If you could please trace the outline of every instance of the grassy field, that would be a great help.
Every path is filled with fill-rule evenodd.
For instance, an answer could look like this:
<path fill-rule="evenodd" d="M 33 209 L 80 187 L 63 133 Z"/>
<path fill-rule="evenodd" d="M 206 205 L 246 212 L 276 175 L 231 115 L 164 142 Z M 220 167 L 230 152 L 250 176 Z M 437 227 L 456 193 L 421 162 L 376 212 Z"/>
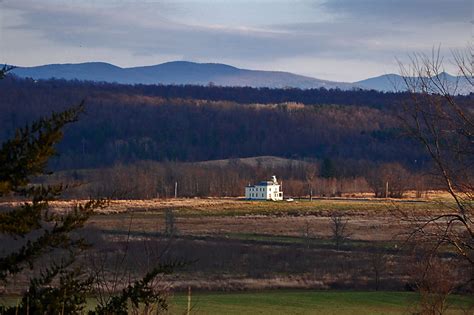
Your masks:
<path fill-rule="evenodd" d="M 365 198 L 299 200 L 292 202 L 249 201 L 232 198 L 142 200 L 112 200 L 109 208 L 91 218 L 83 231 L 87 240 L 94 244 L 98 253 L 106 255 L 128 251 L 125 265 L 138 273 L 144 272 L 150 261 L 160 258 L 173 260 L 177 259 L 195 262 L 170 281 L 177 290 L 184 290 L 188 284 L 198 291 L 233 292 L 280 289 L 357 290 L 364 291 L 376 289 L 375 269 L 379 270 L 380 289 L 390 291 L 402 291 L 411 280 L 412 275 L 411 264 L 413 258 L 405 247 L 406 234 L 412 227 L 390 210 L 398 207 L 419 218 L 442 213 L 447 209 L 437 202 L 448 200 L 444 198 L 417 200 L 378 200 Z M 333 226 L 331 216 L 335 210 L 342 212 L 347 232 L 343 244 L 335 244 L 332 230 Z M 172 237 L 165 236 L 167 223 L 165 211 L 172 208 L 172 220 L 175 233 Z M 61 202 L 54 203 L 55 207 L 66 209 L 71 203 Z M 453 259 L 449 250 L 442 254 Z M 465 276 L 462 271 L 456 275 L 457 279 Z"/>
<path fill-rule="evenodd" d="M 110 209 L 115 209 L 119 206 L 121 211 L 107 215 L 96 215 L 90 220 L 90 224 L 101 230 L 115 231 L 128 231 L 129 223 L 132 232 L 142 233 L 143 232 L 155 233 L 165 230 L 164 209 L 172 209 L 176 219 L 176 225 L 181 235 L 196 236 L 211 235 L 239 239 L 261 240 L 271 238 L 268 240 L 295 243 L 305 242 L 301 237 L 307 229 L 312 237 L 321 239 L 331 237 L 330 218 L 333 211 L 339 211 L 344 214 L 349 222 L 349 227 L 352 241 L 378 241 L 389 242 L 398 233 L 402 232 L 400 223 L 390 211 L 400 207 L 405 211 L 413 214 L 417 213 L 422 216 L 430 212 L 435 213 L 442 213 L 442 208 L 436 202 L 396 201 L 385 200 L 381 201 L 367 200 L 316 200 L 312 201 L 280 202 L 229 200 L 224 199 L 214 200 L 205 200 L 146 201 L 130 201 L 127 205 L 127 210 L 120 207 L 126 206 L 120 201 L 113 201 Z"/>
<path fill-rule="evenodd" d="M 337 314 L 343 315 L 410 314 L 416 310 L 415 306 L 418 298 L 416 293 L 406 292 L 366 292 L 344 291 L 317 291 L 295 290 L 273 290 L 267 291 L 236 293 L 221 293 L 211 292 L 193 293 L 191 299 L 191 314 L 198 315 L 211 314 L 260 314 L 264 315 L 277 314 Z M 451 296 L 448 302 L 449 306 L 446 314 L 473 314 L 474 301 L 471 297 L 463 296 Z M 168 314 L 186 314 L 187 304 L 187 295 L 179 293 L 170 297 Z M 0 297 L 2 303 L 9 305 L 15 305 L 18 301 L 18 297 Z M 91 298 L 88 303 L 87 309 L 93 309 L 97 303 Z"/>
<path fill-rule="evenodd" d="M 343 314 L 360 315 L 375 314 L 408 314 L 415 310 L 414 305 L 417 299 L 417 294 L 406 292 L 353 292 L 321 291 L 264 291 L 266 292 L 226 293 L 199 293 L 192 296 L 192 314 Z M 469 297 L 453 296 L 450 300 L 451 305 L 447 314 L 466 314 L 463 310 L 469 309 L 473 302 Z M 170 313 L 175 314 L 185 313 L 188 298 L 184 295 L 177 295 L 172 299 Z"/>
<path fill-rule="evenodd" d="M 454 205 L 452 200 L 445 194 L 439 193 L 423 199 L 393 199 L 361 198 L 341 198 L 315 199 L 311 201 L 307 199 L 297 199 L 292 202 L 252 201 L 236 198 L 189 198 L 167 199 L 129 200 L 111 200 L 109 206 L 98 212 L 105 214 L 109 214 L 129 212 L 140 213 L 144 215 L 163 213 L 165 209 L 174 209 L 177 216 L 225 216 L 248 215 L 316 215 L 334 211 L 366 213 L 376 214 L 386 212 L 395 209 L 414 211 L 421 213 L 432 212 L 441 212 L 447 208 Z M 70 201 L 59 201 L 51 202 L 51 207 L 59 210 L 67 209 L 80 200 L 72 200 Z M 2 207 L 18 205 L 21 201 L 0 203 Z"/>
<path fill-rule="evenodd" d="M 135 200 L 114 200 L 102 214 L 94 215 L 86 226 L 85 234 L 96 246 L 99 253 L 121 253 L 126 246 L 128 254 L 123 266 L 143 273 L 149 261 L 156 259 L 184 259 L 194 263 L 169 279 L 176 291 L 183 290 L 190 284 L 196 291 L 192 297 L 193 314 L 409 314 L 415 312 L 416 294 L 402 291 L 411 280 L 409 253 L 402 248 L 403 234 L 408 227 L 390 210 L 398 208 L 420 217 L 441 213 L 447 209 L 440 202 L 451 202 L 446 199 L 411 200 L 335 199 L 300 200 L 292 202 L 249 201 L 229 198 L 201 199 Z M 347 223 L 348 238 L 340 247 L 334 244 L 331 229 L 331 215 L 334 211 L 342 212 Z M 184 314 L 186 309 L 187 296 L 177 292 L 170 300 L 170 314 Z M 470 314 L 462 311 L 474 299 L 454 295 L 451 299 L 453 306 L 447 314 Z M 176 236 L 172 238 L 164 237 L 166 209 L 173 209 Z M 374 263 L 380 272 L 380 288 L 388 292 L 366 292 L 375 289 Z M 71 203 L 59 202 L 54 206 L 66 208 Z"/>
<path fill-rule="evenodd" d="M 338 211 L 345 212 L 349 211 L 354 212 L 382 212 L 397 209 L 413 211 L 438 211 L 443 209 L 444 207 L 439 200 L 411 200 L 343 199 L 319 199 L 311 201 L 307 200 L 298 200 L 291 202 L 253 201 L 230 199 L 220 199 L 212 200 L 201 199 L 195 200 L 191 199 L 184 202 L 170 200 L 167 202 L 151 202 L 146 209 L 140 208 L 137 204 L 137 210 L 141 210 L 150 211 L 163 209 L 171 209 L 175 210 L 177 215 L 182 216 L 225 216 L 248 215 L 306 215 L 313 214 L 317 215 L 326 212 Z M 129 210 L 133 210 L 133 201 L 129 201 Z M 447 201 L 450 206 L 452 202 Z"/>

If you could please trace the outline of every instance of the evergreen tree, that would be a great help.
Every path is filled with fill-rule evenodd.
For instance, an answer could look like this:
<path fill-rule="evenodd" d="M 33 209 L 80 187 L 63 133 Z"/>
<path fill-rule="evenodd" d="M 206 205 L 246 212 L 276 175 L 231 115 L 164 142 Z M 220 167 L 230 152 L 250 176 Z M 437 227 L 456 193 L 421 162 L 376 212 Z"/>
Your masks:
<path fill-rule="evenodd" d="M 97 208 L 106 205 L 105 200 L 91 200 L 83 204 L 76 204 L 68 211 L 57 212 L 50 209 L 49 203 L 59 197 L 64 189 L 64 185 L 53 185 L 33 184 L 32 180 L 37 176 L 49 174 L 47 164 L 50 157 L 56 154 L 55 145 L 62 139 L 64 126 L 75 121 L 84 110 L 84 103 L 60 113 L 54 113 L 49 117 L 40 119 L 32 124 L 18 130 L 13 138 L 3 143 L 0 149 L 0 198 L 12 198 L 24 200 L 23 204 L 0 212 L 0 233 L 3 237 L 3 242 L 14 241 L 22 243 L 9 252 L 4 251 L 0 257 L 0 280 L 7 290 L 12 277 L 21 273 L 27 276 L 30 280 L 29 286 L 22 296 L 21 302 L 16 306 L 0 305 L 0 314 L 74 314 L 83 313 L 86 303 L 86 295 L 91 294 L 92 285 L 95 280 L 93 276 L 85 274 L 78 259 L 78 254 L 87 249 L 89 244 L 75 232 L 83 226 Z M 108 303 L 99 306 L 89 314 L 127 314 L 130 306 L 137 308 L 141 305 L 157 304 L 166 309 L 166 301 L 160 293 L 153 290 L 152 283 L 158 275 L 172 272 L 179 263 L 157 265 L 141 279 L 137 280 L 109 299 Z M 10 68 L 5 66 L 0 71 L 0 78 L 4 77 Z"/>
<path fill-rule="evenodd" d="M 336 177 L 336 169 L 334 163 L 331 159 L 327 158 L 325 158 L 322 163 L 321 165 L 320 176 L 324 178 L 332 178 Z"/>
<path fill-rule="evenodd" d="M 91 200 L 83 204 L 77 204 L 69 211 L 59 213 L 49 210 L 49 203 L 59 197 L 64 189 L 64 185 L 52 185 L 32 184 L 32 179 L 40 175 L 48 174 L 47 167 L 48 159 L 56 153 L 54 146 L 61 140 L 63 126 L 76 120 L 84 108 L 82 104 L 60 113 L 54 113 L 48 118 L 43 118 L 29 126 L 17 130 L 15 137 L 3 143 L 0 149 L 0 197 L 6 197 L 27 200 L 21 205 L 0 213 L 0 233 L 12 240 L 22 241 L 20 247 L 5 254 L 0 258 L 0 279 L 7 287 L 11 277 L 21 273 L 36 274 L 40 271 L 40 276 L 31 276 L 28 290 L 24 293 L 20 304 L 16 307 L 2 307 L 1 311 L 8 314 L 39 313 L 77 313 L 82 311 L 85 304 L 85 295 L 89 289 L 92 279 L 83 275 L 79 267 L 74 266 L 76 255 L 87 247 L 86 242 L 80 237 L 73 236 L 73 232 L 82 227 L 96 208 L 104 204 L 103 200 Z M 36 267 L 40 259 L 46 260 L 49 266 L 45 267 L 40 270 Z M 54 258 L 45 258 L 46 254 L 53 254 Z"/>

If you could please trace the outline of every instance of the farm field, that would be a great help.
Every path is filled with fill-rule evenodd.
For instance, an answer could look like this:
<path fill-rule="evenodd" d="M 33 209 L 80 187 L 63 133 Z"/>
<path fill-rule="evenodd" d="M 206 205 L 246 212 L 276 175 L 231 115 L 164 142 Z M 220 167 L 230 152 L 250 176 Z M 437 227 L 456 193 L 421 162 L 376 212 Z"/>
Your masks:
<path fill-rule="evenodd" d="M 177 199 L 129 200 L 114 200 L 89 221 L 89 226 L 101 231 L 118 234 L 127 232 L 138 233 L 150 233 L 158 237 L 165 227 L 165 211 L 172 210 L 177 231 L 180 236 L 208 236 L 251 240 L 252 239 L 260 240 L 264 239 L 294 242 L 301 242 L 301 236 L 321 239 L 331 237 L 330 216 L 336 211 L 346 218 L 352 241 L 379 241 L 390 242 L 403 234 L 406 223 L 401 221 L 397 214 L 402 211 L 421 217 L 431 214 L 441 214 L 452 205 L 445 195 L 432 193 L 429 199 L 401 199 L 344 198 L 303 200 L 297 200 L 293 202 L 249 201 L 233 198 Z M 75 201 L 58 201 L 52 203 L 52 207 L 59 210 L 66 209 Z M 8 207 L 16 202 L 4 202 L 0 207 Z"/>
<path fill-rule="evenodd" d="M 108 207 L 98 211 L 99 213 L 106 214 L 129 212 L 157 212 L 168 209 L 174 209 L 179 215 L 192 216 L 223 216 L 246 215 L 294 215 L 317 214 L 321 211 L 351 211 L 367 213 L 369 211 L 384 212 L 396 209 L 419 211 L 423 212 L 430 211 L 440 212 L 447 206 L 452 205 L 452 199 L 445 193 L 435 191 L 427 193 L 425 198 L 389 199 L 381 198 L 370 198 L 371 194 L 360 194 L 355 197 L 327 198 L 314 198 L 311 202 L 307 199 L 297 199 L 292 202 L 283 201 L 279 202 L 265 201 L 250 201 L 240 198 L 188 198 L 166 199 L 126 200 L 111 200 Z M 65 209 L 70 205 L 81 200 L 64 200 L 51 203 L 52 208 Z M 13 201 L 0 202 L 0 208 L 21 203 Z"/>
<path fill-rule="evenodd" d="M 399 209 L 420 217 L 444 211 L 445 196 L 434 195 L 430 200 L 391 200 L 362 198 L 299 200 L 291 202 L 248 201 L 228 198 L 210 199 L 112 201 L 110 207 L 90 220 L 88 235 L 95 235 L 108 243 L 102 246 L 121 249 L 126 239 L 133 244 L 130 248 L 136 260 L 152 248 L 157 257 L 188 260 L 194 262 L 171 281 L 176 289 L 183 289 L 189 284 L 197 290 L 222 290 L 229 291 L 286 288 L 312 289 L 325 290 L 331 289 L 372 290 L 378 284 L 382 290 L 402 290 L 409 284 L 411 259 L 405 250 L 404 245 L 408 224 L 396 216 Z M 331 215 L 336 212 L 340 213 L 346 222 L 348 235 L 344 242 L 336 246 L 332 238 Z M 172 236 L 166 235 L 167 215 L 172 212 L 174 232 Z M 377 274 L 380 279 L 375 279 L 375 269 Z M 130 262 L 136 266 L 142 263 Z"/>
<path fill-rule="evenodd" d="M 335 292 L 321 291 L 282 291 L 249 292 L 243 293 L 198 293 L 192 296 L 192 314 L 343 314 L 360 315 L 383 314 L 408 314 L 415 311 L 414 305 L 418 298 L 415 293 L 401 292 L 355 292 L 339 291 Z M 473 302 L 469 297 L 459 296 L 452 296 L 449 301 L 450 306 L 446 314 L 469 314 L 473 306 Z M 174 296 L 171 301 L 170 313 L 185 313 L 187 302 L 187 296 L 179 294 Z"/>
<path fill-rule="evenodd" d="M 159 233 L 165 229 L 165 210 L 172 210 L 179 236 L 220 236 L 228 238 L 247 239 L 276 238 L 299 242 L 298 238 L 310 236 L 314 238 L 328 238 L 331 234 L 330 217 L 335 211 L 346 217 L 351 233 L 351 240 L 362 241 L 392 241 L 403 232 L 405 223 L 398 218 L 399 210 L 420 216 L 443 213 L 451 204 L 442 196 L 437 198 L 416 200 L 353 199 L 316 199 L 312 201 L 302 200 L 291 202 L 248 201 L 228 198 L 208 199 L 146 200 L 113 201 L 102 213 L 111 215 L 97 215 L 89 222 L 92 226 L 105 231 L 117 232 L 131 230 L 132 232 Z M 66 207 L 66 202 L 59 202 L 57 207 Z"/>
<path fill-rule="evenodd" d="M 314 198 L 311 202 L 307 199 L 297 199 L 292 202 L 283 201 L 279 202 L 265 201 L 250 201 L 240 198 L 190 198 L 135 200 L 111 200 L 109 207 L 104 209 L 103 213 L 139 211 L 140 212 L 152 212 L 158 210 L 174 209 L 181 215 L 192 216 L 217 216 L 240 215 L 276 215 L 293 214 L 298 215 L 316 213 L 320 211 L 377 211 L 389 210 L 395 208 L 426 211 L 441 211 L 444 205 L 451 205 L 451 199 L 444 193 L 432 192 L 428 198 L 418 199 L 387 199 L 362 197 L 358 198 Z M 69 205 L 71 201 L 59 201 L 54 204 L 59 208 Z"/>
<path fill-rule="evenodd" d="M 114 256 L 123 260 L 123 273 L 131 270 L 137 274 L 145 272 L 154 261 L 178 260 L 190 263 L 172 275 L 161 279 L 164 285 L 180 291 L 190 286 L 197 292 L 289 289 L 322 290 L 350 290 L 365 291 L 369 290 L 403 291 L 411 286 L 414 260 L 404 243 L 409 225 L 398 217 L 399 209 L 419 217 L 443 212 L 448 202 L 445 196 L 434 195 L 429 199 L 388 200 L 365 198 L 349 198 L 302 200 L 283 202 L 249 201 L 229 198 L 146 200 L 112 200 L 109 206 L 89 220 L 84 230 L 86 238 L 95 245 L 93 254 L 84 258 L 91 260 L 88 264 L 92 266 L 102 259 L 109 259 L 113 266 Z M 347 234 L 341 244 L 334 244 L 331 215 L 339 212 L 346 224 Z M 57 201 L 52 206 L 59 211 L 67 209 L 73 201 Z M 171 235 L 166 232 L 171 219 L 173 227 Z M 445 252 L 446 259 L 451 259 L 450 252 Z"/>

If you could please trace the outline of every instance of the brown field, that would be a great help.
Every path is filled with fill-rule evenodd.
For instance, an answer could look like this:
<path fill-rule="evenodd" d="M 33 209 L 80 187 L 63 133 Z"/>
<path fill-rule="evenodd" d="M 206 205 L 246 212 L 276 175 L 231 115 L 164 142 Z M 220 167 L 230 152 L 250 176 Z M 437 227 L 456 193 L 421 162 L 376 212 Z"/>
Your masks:
<path fill-rule="evenodd" d="M 347 220 L 352 240 L 375 241 L 386 241 L 395 239 L 404 229 L 405 223 L 400 220 L 397 214 L 399 210 L 407 211 L 419 217 L 446 212 L 450 204 L 446 202 L 446 196 L 442 194 L 433 194 L 431 199 L 416 200 L 412 199 L 397 200 L 364 198 L 360 199 L 350 198 L 303 200 L 291 202 L 248 201 L 228 198 L 149 200 L 129 200 L 111 201 L 110 206 L 100 213 L 113 215 L 97 215 L 89 222 L 94 226 L 101 229 L 123 230 L 129 226 L 133 231 L 150 232 L 162 232 L 165 226 L 164 211 L 172 208 L 180 235 L 191 235 L 196 236 L 215 235 L 226 236 L 238 234 L 256 234 L 274 236 L 285 236 L 300 237 L 305 233 L 310 233 L 311 237 L 320 238 L 327 238 L 331 237 L 330 217 L 333 212 L 340 212 Z M 58 202 L 55 206 L 63 208 L 67 206 L 67 202 Z"/>
<path fill-rule="evenodd" d="M 308 200 L 298 200 L 291 202 L 249 201 L 239 198 L 169 199 L 133 200 L 111 200 L 106 208 L 98 210 L 98 214 L 89 221 L 89 226 L 104 231 L 125 231 L 129 229 L 136 232 L 153 233 L 163 232 L 165 225 L 164 210 L 172 209 L 180 236 L 219 236 L 226 237 L 244 235 L 263 235 L 275 237 L 301 237 L 306 234 L 313 238 L 331 238 L 330 215 L 335 212 L 341 213 L 347 221 L 352 240 L 369 241 L 390 241 L 401 240 L 400 236 L 405 230 L 407 224 L 400 219 L 398 213 L 401 210 L 419 217 L 447 212 L 451 204 L 446 193 L 432 192 L 425 199 L 376 199 L 363 196 L 356 198 L 332 198 Z M 69 209 L 72 205 L 84 201 L 56 201 L 51 203 L 52 208 L 61 211 Z M 0 203 L 0 208 L 11 207 L 19 202 Z"/>
<path fill-rule="evenodd" d="M 412 258 L 405 249 L 405 232 L 409 230 L 407 223 L 400 220 L 399 211 L 409 212 L 418 217 L 446 212 L 450 205 L 447 195 L 432 193 L 429 199 L 414 199 L 394 200 L 363 198 L 350 198 L 303 200 L 288 202 L 249 201 L 229 198 L 150 200 L 112 200 L 107 207 L 91 218 L 85 229 L 85 236 L 96 245 L 93 254 L 84 258 L 93 261 L 99 256 L 113 261 L 115 255 L 126 257 L 121 268 L 138 274 L 146 270 L 154 261 L 179 260 L 192 262 L 177 274 L 162 280 L 169 286 L 179 289 L 191 284 L 196 290 L 236 290 L 282 288 L 341 289 L 374 289 L 374 273 L 376 268 L 380 274 L 379 287 L 386 290 L 404 290 L 410 283 L 410 267 Z M 339 211 L 347 221 L 348 239 L 340 247 L 336 247 L 332 239 L 330 215 Z M 165 236 L 165 211 L 172 209 L 177 232 L 171 237 Z M 67 210 L 75 201 L 58 201 L 51 204 L 58 211 Z M 9 207 L 13 203 L 3 203 L 0 207 Z"/>

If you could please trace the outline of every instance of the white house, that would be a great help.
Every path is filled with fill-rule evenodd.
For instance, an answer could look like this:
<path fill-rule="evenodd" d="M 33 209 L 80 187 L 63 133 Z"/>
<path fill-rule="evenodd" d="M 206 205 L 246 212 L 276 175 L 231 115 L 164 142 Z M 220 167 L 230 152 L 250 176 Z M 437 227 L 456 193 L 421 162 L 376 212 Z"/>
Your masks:
<path fill-rule="evenodd" d="M 277 181 L 276 176 L 272 176 L 272 181 L 263 181 L 255 185 L 250 185 L 245 187 L 245 198 L 251 200 L 283 200 L 283 192 L 280 190 L 281 186 Z"/>

